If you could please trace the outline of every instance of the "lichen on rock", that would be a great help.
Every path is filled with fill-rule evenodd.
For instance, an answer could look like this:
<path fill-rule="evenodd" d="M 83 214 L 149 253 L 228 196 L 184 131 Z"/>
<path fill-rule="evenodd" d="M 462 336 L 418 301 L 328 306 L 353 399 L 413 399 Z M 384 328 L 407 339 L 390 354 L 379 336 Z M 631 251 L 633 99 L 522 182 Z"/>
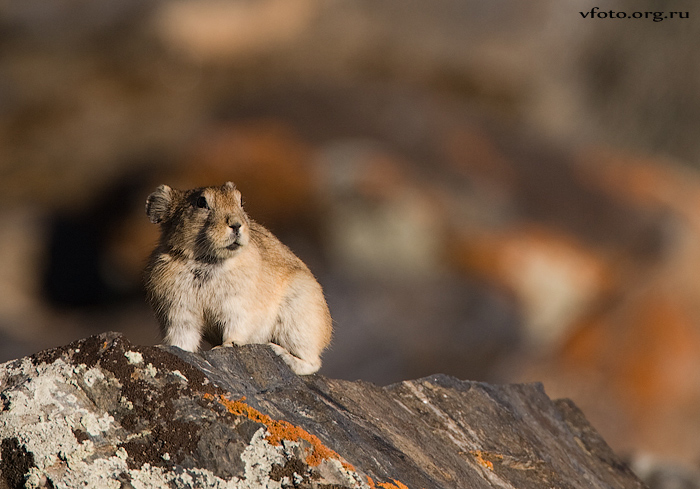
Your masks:
<path fill-rule="evenodd" d="M 606 487 L 635 488 L 643 486 L 615 456 L 572 403 L 554 403 L 536 386 L 493 386 L 437 376 L 380 388 L 369 383 L 337 381 L 316 375 L 299 378 L 265 345 L 250 345 L 195 354 L 170 347 L 141 347 L 132 345 L 116 333 L 107 333 L 0 365 L 0 488 L 29 487 L 159 488 L 163 487 L 260 488 L 336 488 L 391 489 L 461 487 Z"/>

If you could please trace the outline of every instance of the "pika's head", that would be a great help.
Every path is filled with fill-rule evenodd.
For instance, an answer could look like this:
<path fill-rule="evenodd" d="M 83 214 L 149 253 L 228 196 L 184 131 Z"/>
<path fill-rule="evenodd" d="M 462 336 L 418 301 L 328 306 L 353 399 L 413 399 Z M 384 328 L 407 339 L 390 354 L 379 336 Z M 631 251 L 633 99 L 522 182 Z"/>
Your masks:
<path fill-rule="evenodd" d="M 161 184 L 146 200 L 146 213 L 151 222 L 161 225 L 161 243 L 171 250 L 190 258 L 210 262 L 221 261 L 234 256 L 249 243 L 250 221 L 242 206 L 242 196 L 233 183 L 228 182 L 218 187 L 205 187 L 182 191 Z"/>

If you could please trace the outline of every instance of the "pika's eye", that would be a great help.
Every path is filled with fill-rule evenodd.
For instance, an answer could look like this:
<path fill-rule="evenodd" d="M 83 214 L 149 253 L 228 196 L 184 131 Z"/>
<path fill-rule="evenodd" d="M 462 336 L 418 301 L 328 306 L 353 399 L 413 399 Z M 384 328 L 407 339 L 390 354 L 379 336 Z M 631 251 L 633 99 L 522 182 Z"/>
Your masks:
<path fill-rule="evenodd" d="M 209 207 L 208 203 L 205 197 L 203 196 L 199 196 L 196 201 L 195 203 L 196 207 L 204 209 L 208 209 Z"/>

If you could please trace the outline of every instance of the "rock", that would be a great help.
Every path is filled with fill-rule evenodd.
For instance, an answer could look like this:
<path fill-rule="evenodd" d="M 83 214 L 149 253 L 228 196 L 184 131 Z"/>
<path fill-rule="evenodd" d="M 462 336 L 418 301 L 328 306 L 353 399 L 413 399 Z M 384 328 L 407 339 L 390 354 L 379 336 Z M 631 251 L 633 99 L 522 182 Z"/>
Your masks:
<path fill-rule="evenodd" d="M 551 351 L 567 337 L 573 325 L 597 306 L 603 296 L 610 293 L 612 278 L 612 267 L 594 250 L 568 235 L 556 233 L 554 229 L 535 225 L 520 225 L 500 232 L 452 240 L 453 262 L 467 273 L 476 273 L 510 292 L 520 304 L 525 340 L 530 347 L 542 351 Z"/>
<path fill-rule="evenodd" d="M 651 489 L 672 489 L 676 488 L 691 489 L 696 489 L 700 488 L 700 468 L 697 467 L 680 465 L 669 459 L 662 460 L 648 454 L 639 454 L 632 458 L 629 463 L 633 470 L 644 482 Z"/>
<path fill-rule="evenodd" d="M 107 333 L 0 365 L 0 488 L 29 487 L 104 487 L 125 488 L 178 487 L 347 487 L 392 489 L 454 487 L 492 487 L 643 488 L 643 484 L 620 461 L 570 400 L 550 401 L 540 384 L 494 386 L 438 375 L 383 387 L 367 383 L 335 380 L 316 375 L 296 377 L 269 348 L 263 345 L 218 349 L 195 355 L 172 347 L 145 347 L 132 345 L 118 333 Z"/>
<path fill-rule="evenodd" d="M 574 398 L 612 447 L 621 453 L 650 454 L 696 471 L 700 448 L 698 437 L 694 435 L 700 427 L 697 411 L 700 400 L 700 344 L 699 311 L 700 289 L 695 272 L 700 265 L 700 178 L 692 171 L 662 160 L 599 150 L 585 153 L 581 158 L 582 178 L 632 209 L 644 209 L 648 216 L 663 215 L 665 223 L 647 259 L 628 261 L 629 253 L 624 253 L 625 259 L 609 259 L 614 256 L 623 256 L 620 248 L 613 255 L 587 248 L 592 259 L 598 254 L 602 271 L 611 279 L 608 286 L 599 289 L 598 296 L 570 326 L 559 345 L 530 365 L 521 368 L 518 380 L 536 379 L 546 384 L 549 394 Z M 575 291 L 586 291 L 583 271 L 580 266 Z M 588 270 L 595 270 L 594 262 L 590 262 Z"/>

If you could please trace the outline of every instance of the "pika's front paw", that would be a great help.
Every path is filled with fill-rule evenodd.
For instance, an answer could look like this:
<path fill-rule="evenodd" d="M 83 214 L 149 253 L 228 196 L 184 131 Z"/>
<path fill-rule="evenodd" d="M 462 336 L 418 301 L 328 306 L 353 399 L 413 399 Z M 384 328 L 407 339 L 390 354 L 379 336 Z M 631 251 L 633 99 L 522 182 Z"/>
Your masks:
<path fill-rule="evenodd" d="M 277 344 L 270 342 L 266 344 L 280 357 L 285 358 L 286 355 L 290 355 L 290 353 L 283 347 Z"/>

